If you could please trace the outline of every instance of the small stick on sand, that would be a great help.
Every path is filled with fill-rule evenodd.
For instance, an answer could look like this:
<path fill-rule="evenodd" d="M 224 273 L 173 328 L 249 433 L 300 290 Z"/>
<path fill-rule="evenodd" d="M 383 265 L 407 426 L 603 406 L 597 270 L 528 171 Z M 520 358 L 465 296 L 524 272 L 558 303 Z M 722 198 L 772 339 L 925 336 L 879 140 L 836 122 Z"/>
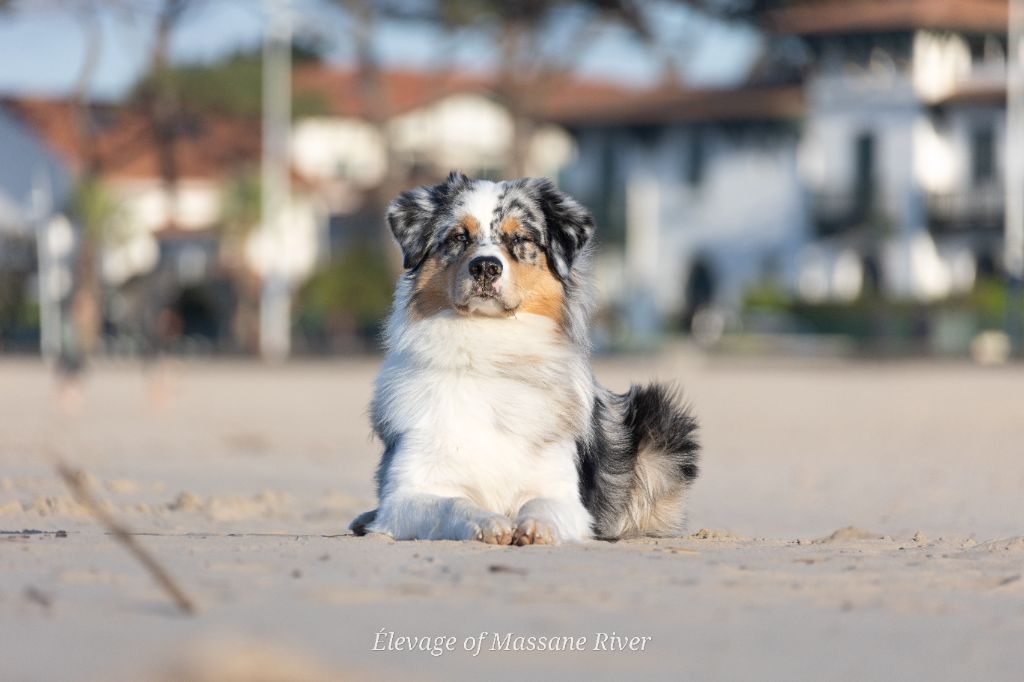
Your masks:
<path fill-rule="evenodd" d="M 112 535 L 119 542 L 140 562 L 158 584 L 170 597 L 182 613 L 189 615 L 196 613 L 194 603 L 149 552 L 141 546 L 129 530 L 104 509 L 92 493 L 82 471 L 73 469 L 55 455 L 55 467 L 58 474 L 67 485 L 78 502 L 84 506 Z"/>

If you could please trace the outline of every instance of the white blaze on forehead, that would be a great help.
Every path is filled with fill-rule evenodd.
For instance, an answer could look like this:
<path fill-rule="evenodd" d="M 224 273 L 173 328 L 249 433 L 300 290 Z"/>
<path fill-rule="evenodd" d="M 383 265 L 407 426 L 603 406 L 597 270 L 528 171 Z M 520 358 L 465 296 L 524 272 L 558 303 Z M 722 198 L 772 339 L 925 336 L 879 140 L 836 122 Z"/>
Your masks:
<path fill-rule="evenodd" d="M 500 246 L 500 239 L 491 233 L 491 225 L 494 215 L 498 209 L 501 190 L 501 184 L 489 181 L 476 181 L 471 189 L 463 195 L 462 208 L 464 215 L 470 216 L 478 222 L 480 231 L 478 242 L 472 246 L 469 262 L 474 258 L 484 256 L 493 256 L 498 258 L 503 266 L 502 273 L 498 279 L 497 284 L 498 288 L 503 290 L 508 286 L 510 271 L 507 260 Z"/>
<path fill-rule="evenodd" d="M 494 215 L 498 208 L 500 193 L 500 184 L 483 180 L 474 182 L 472 189 L 463 195 L 463 209 L 466 215 L 471 216 L 477 220 L 480 227 L 480 241 L 484 244 L 491 243 L 490 225 Z"/>

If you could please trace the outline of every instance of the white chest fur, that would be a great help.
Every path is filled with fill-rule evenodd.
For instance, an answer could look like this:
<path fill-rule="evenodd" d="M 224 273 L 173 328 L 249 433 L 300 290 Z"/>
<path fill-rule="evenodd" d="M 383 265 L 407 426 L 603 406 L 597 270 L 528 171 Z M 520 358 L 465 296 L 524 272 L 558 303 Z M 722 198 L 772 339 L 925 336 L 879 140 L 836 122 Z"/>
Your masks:
<path fill-rule="evenodd" d="M 570 495 L 578 486 L 575 464 L 575 440 L 589 428 L 592 383 L 585 357 L 562 336 L 549 318 L 525 314 L 513 319 L 471 319 L 453 315 L 392 326 L 389 353 L 377 382 L 375 411 L 400 437 L 384 480 L 384 495 L 397 490 L 466 497 L 486 510 L 510 515 L 529 498 Z"/>

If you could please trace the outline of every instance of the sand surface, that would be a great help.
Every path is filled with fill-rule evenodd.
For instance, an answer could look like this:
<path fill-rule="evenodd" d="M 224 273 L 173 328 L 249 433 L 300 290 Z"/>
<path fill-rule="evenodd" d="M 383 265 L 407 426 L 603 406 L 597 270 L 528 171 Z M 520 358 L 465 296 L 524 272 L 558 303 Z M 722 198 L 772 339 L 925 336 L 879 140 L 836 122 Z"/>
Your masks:
<path fill-rule="evenodd" d="M 689 538 L 559 547 L 496 548 L 477 544 L 396 542 L 345 535 L 350 518 L 373 505 L 371 478 L 378 454 L 365 414 L 377 360 L 301 363 L 272 369 L 249 363 L 172 364 L 156 374 L 127 363 L 101 366 L 58 408 L 54 380 L 42 365 L 26 361 L 0 363 L 0 680 L 101 680 L 566 679 L 950 679 L 1020 680 L 1024 633 L 1024 367 L 987 369 L 964 365 L 738 362 L 675 354 L 659 358 L 601 360 L 596 373 L 611 387 L 624 390 L 631 378 L 680 380 L 702 421 L 703 472 L 692 494 Z M 90 484 L 108 511 L 124 521 L 200 606 L 196 616 L 181 616 L 134 559 L 78 504 L 53 472 L 49 451 L 88 471 Z M 567 639 L 577 651 L 515 650 Z"/>

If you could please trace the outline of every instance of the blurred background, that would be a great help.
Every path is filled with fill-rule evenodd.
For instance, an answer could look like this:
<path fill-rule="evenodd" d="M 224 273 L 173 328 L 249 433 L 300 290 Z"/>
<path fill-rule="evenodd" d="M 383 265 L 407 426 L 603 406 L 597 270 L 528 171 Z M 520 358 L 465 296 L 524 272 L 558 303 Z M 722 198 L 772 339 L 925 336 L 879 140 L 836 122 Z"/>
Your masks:
<path fill-rule="evenodd" d="M 0 541 L 0 677 L 6 679 L 254 679 L 254 674 L 113 675 L 128 665 L 147 670 L 192 640 L 239 634 L 248 648 L 212 651 L 215 661 L 249 660 L 268 678 L 262 653 L 282 644 L 361 678 L 513 679 L 562 677 L 680 679 L 948 679 L 1019 679 L 1024 498 L 1021 331 L 1024 254 L 1024 0 L 0 0 Z M 401 265 L 383 216 L 388 201 L 403 189 L 441 180 L 452 169 L 491 179 L 546 175 L 593 210 L 598 226 L 595 376 L 613 391 L 653 378 L 681 384 L 701 423 L 702 470 L 688 503 L 691 538 L 505 554 L 343 536 L 351 519 L 376 505 L 373 478 L 380 456 L 365 414 L 379 366 L 380 330 Z M 382 625 L 405 634 L 584 633 L 596 628 L 655 637 L 649 656 L 505 658 L 379 656 L 370 645 Z M 185 621 L 111 535 L 98 510 L 130 527 L 201 608 Z M 85 471 L 76 480 L 98 500 L 93 506 L 53 473 L 58 462 Z"/>
<path fill-rule="evenodd" d="M 91 356 L 256 355 L 272 358 L 373 351 L 400 263 L 382 217 L 388 200 L 406 187 L 438 181 L 454 167 L 479 178 L 547 175 L 593 210 L 598 223 L 600 308 L 594 338 L 601 349 L 647 349 L 681 337 L 721 352 L 973 357 L 982 362 L 1004 362 L 1019 344 L 1024 207 L 1021 59 L 1012 59 L 1011 12 L 1006 0 L 663 0 L 510 0 L 0 0 L 0 353 L 40 354 L 75 369 Z"/>

